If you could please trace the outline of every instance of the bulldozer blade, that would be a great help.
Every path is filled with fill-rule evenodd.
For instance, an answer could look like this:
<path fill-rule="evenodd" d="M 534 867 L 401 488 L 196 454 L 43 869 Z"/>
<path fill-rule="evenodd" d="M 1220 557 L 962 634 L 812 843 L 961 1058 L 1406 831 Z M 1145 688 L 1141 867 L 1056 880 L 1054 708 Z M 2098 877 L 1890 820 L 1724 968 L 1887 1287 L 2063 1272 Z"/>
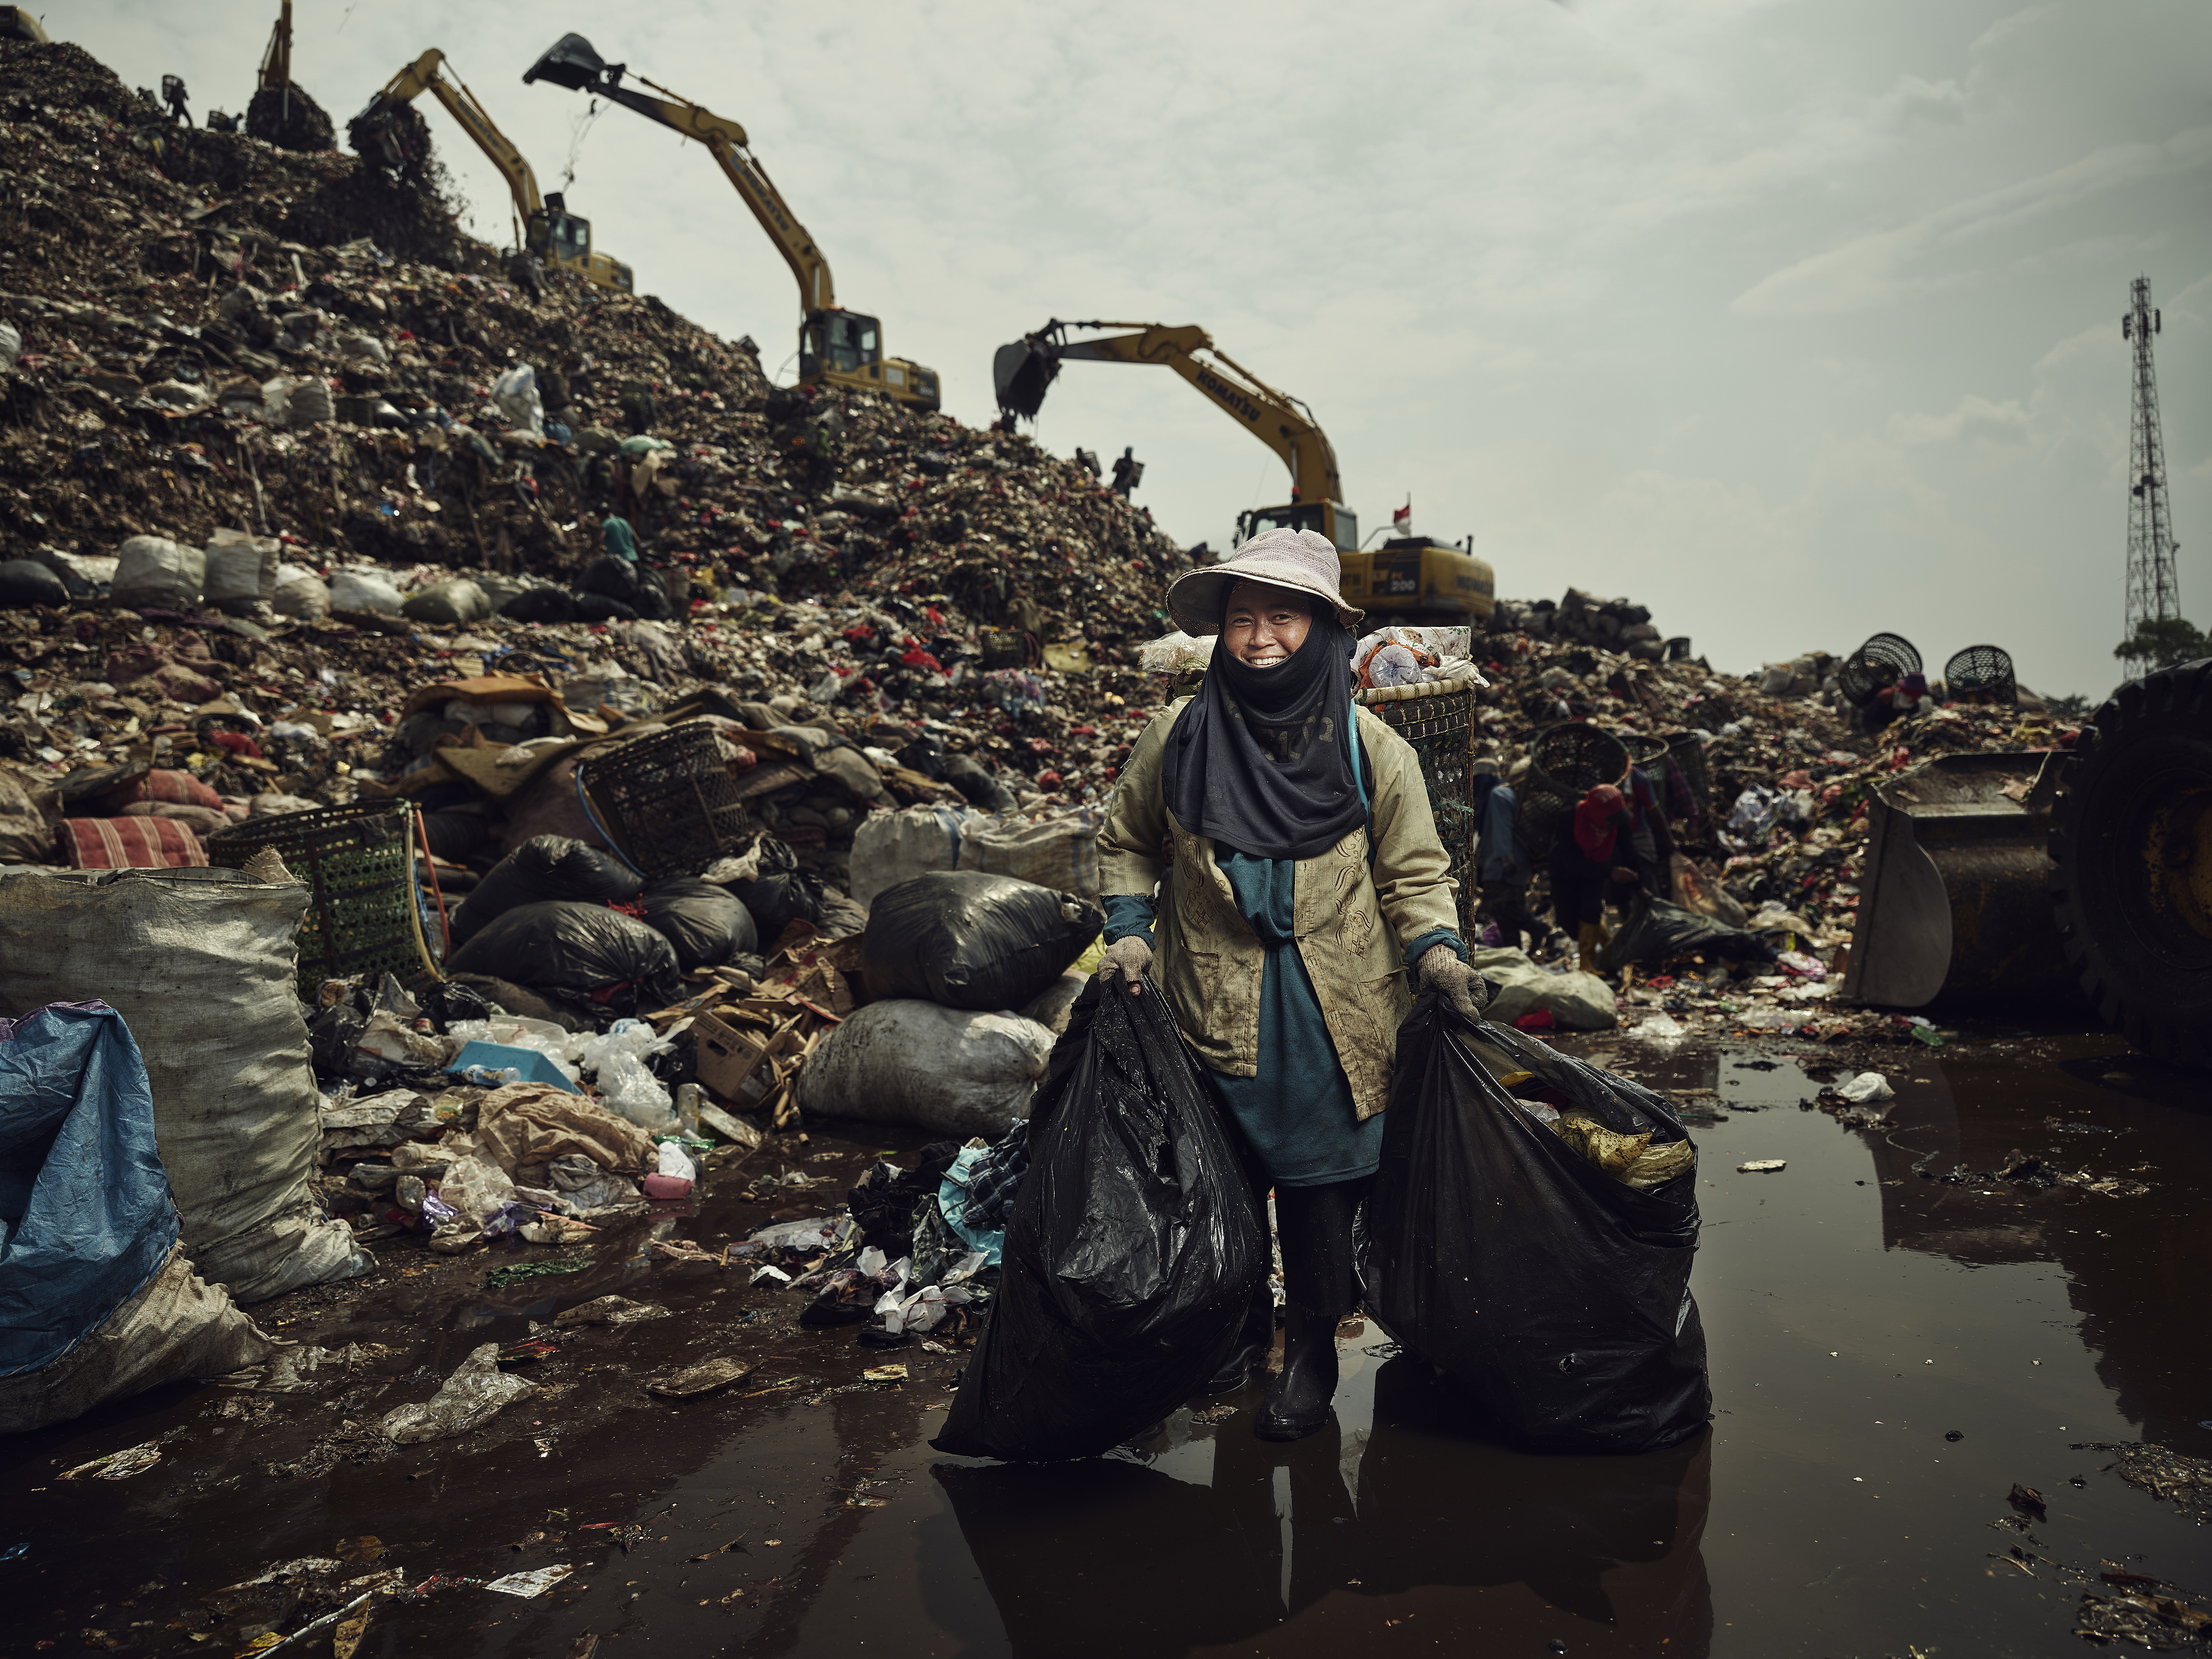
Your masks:
<path fill-rule="evenodd" d="M 1883 1006 L 1919 1008 L 1937 1002 L 2039 1002 L 2067 996 L 2072 987 L 2049 910 L 2048 791 L 2029 787 L 2049 757 L 2039 751 L 1942 756 L 1876 788 L 1869 802 L 1869 834 L 1861 879 L 1862 895 L 1842 994 L 1844 999 Z"/>
<path fill-rule="evenodd" d="M 994 380 L 1000 408 L 1033 419 L 1041 407 L 1046 392 L 1060 369 L 1059 353 L 1032 337 L 1000 347 L 994 358 Z"/>
<path fill-rule="evenodd" d="M 583 90 L 594 85 L 606 70 L 607 64 L 586 38 L 576 33 L 565 33 L 522 77 L 526 84 L 543 79 L 569 90 Z"/>

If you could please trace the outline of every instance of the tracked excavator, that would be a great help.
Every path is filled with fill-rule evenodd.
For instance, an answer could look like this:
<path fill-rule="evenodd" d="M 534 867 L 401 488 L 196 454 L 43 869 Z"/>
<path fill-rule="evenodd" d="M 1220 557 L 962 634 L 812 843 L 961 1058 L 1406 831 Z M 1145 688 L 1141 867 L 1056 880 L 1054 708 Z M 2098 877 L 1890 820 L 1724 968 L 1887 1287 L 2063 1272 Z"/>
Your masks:
<path fill-rule="evenodd" d="M 2212 1070 L 2212 659 L 2153 673 L 2118 690 L 2084 726 L 2074 750 L 1944 756 L 1881 786 L 1872 798 L 1858 915 L 1842 991 L 1846 999 L 1886 1006 L 1976 1006 L 2013 1012 L 2078 991 L 2102 1020 L 2146 1053 L 2175 1065 Z"/>
<path fill-rule="evenodd" d="M 417 125 L 398 118 L 426 90 L 444 106 L 503 176 L 509 188 L 518 223 L 517 243 L 552 267 L 577 273 L 599 287 L 627 294 L 635 289 L 632 268 L 593 247 L 590 222 L 567 210 L 562 192 L 541 195 L 532 167 L 495 124 L 472 91 L 447 71 L 445 54 L 432 47 L 402 70 L 374 96 L 352 128 L 356 145 L 374 148 L 375 159 L 396 173 L 414 173 L 428 161 L 427 147 L 416 138 Z"/>
<path fill-rule="evenodd" d="M 1328 537 L 1342 555 L 1344 596 L 1378 621 L 1425 625 L 1465 625 L 1489 617 L 1495 605 L 1494 574 L 1490 565 L 1467 549 L 1413 536 L 1386 539 L 1377 550 L 1362 550 L 1356 516 L 1344 503 L 1334 448 L 1304 402 L 1274 389 L 1223 353 L 1201 327 L 1106 321 L 1055 321 L 999 349 L 994 362 L 994 384 L 1001 410 L 1034 419 L 1062 362 L 1069 360 L 1157 364 L 1170 368 L 1278 453 L 1292 474 L 1291 501 L 1239 514 L 1237 540 L 1276 527 L 1311 530 Z M 1070 338 L 1072 331 L 1134 330 L 1094 338 Z"/>
<path fill-rule="evenodd" d="M 606 99 L 702 143 L 710 152 L 783 257 L 799 284 L 802 312 L 799 355 L 800 383 L 833 385 L 877 392 L 896 402 L 930 410 L 940 407 L 939 382 L 936 373 L 908 360 L 885 356 L 878 319 L 838 307 L 829 263 L 750 151 L 749 137 L 741 125 L 716 115 L 618 64 L 609 65 L 583 36 L 571 33 L 562 37 L 524 75 L 525 82 L 541 81 Z M 651 92 L 623 85 L 625 75 Z"/>

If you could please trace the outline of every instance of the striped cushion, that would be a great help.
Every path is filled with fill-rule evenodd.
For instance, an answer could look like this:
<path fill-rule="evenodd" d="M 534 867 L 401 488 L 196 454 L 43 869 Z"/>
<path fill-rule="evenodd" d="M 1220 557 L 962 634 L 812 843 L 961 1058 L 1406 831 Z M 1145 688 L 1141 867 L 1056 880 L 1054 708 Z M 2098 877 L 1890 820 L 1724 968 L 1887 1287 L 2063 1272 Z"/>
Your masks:
<path fill-rule="evenodd" d="M 66 818 L 57 824 L 56 834 L 62 862 L 70 867 L 84 869 L 166 868 L 206 866 L 209 861 L 199 840 L 188 825 L 175 820 L 149 816 L 111 818 Z"/>

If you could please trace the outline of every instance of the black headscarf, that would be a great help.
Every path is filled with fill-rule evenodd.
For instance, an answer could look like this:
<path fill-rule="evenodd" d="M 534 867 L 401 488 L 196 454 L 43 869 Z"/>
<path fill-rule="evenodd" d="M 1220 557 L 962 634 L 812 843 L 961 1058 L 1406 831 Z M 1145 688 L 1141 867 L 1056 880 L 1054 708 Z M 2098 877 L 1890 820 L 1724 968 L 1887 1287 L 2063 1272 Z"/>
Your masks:
<path fill-rule="evenodd" d="M 1185 830 L 1252 857 L 1304 860 L 1326 851 L 1365 822 L 1366 811 L 1353 777 L 1345 725 L 1351 715 L 1352 638 L 1325 600 L 1316 600 L 1309 633 L 1298 649 L 1277 667 L 1255 669 L 1237 659 L 1218 635 L 1202 688 L 1182 712 L 1166 738 L 1162 784 L 1164 802 Z"/>

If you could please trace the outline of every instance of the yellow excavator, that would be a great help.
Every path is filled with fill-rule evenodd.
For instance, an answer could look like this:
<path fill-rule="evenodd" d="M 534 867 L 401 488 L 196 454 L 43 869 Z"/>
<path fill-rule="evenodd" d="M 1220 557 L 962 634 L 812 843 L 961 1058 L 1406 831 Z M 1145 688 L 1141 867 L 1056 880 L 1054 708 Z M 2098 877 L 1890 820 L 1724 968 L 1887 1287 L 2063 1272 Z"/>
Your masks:
<path fill-rule="evenodd" d="M 593 248 L 590 222 L 567 210 L 562 192 L 541 193 L 532 166 L 495 124 L 471 89 L 445 71 L 445 54 L 432 47 L 402 70 L 375 95 L 351 127 L 357 148 L 374 148 L 375 159 L 395 172 L 411 173 L 427 161 L 427 153 L 419 153 L 410 128 L 420 126 L 394 118 L 427 90 L 442 104 L 507 180 L 518 220 L 517 243 L 552 267 L 576 273 L 599 287 L 624 293 L 634 291 L 632 268 Z"/>
<path fill-rule="evenodd" d="M 1237 519 L 1237 541 L 1273 527 L 1312 530 L 1329 538 L 1342 555 L 1344 597 L 1381 621 L 1425 625 L 1464 625 L 1488 617 L 1495 605 L 1494 572 L 1470 550 L 1415 536 L 1392 538 L 1373 550 L 1362 550 L 1357 517 L 1344 503 L 1334 447 L 1304 402 L 1274 389 L 1221 351 L 1202 327 L 1109 321 L 1054 321 L 997 351 L 993 368 L 1000 408 L 1033 419 L 1062 362 L 1068 360 L 1156 364 L 1170 368 L 1276 453 L 1291 472 L 1292 498 L 1289 504 L 1244 512 Z M 1097 338 L 1070 339 L 1070 330 L 1133 330 Z"/>
<path fill-rule="evenodd" d="M 703 144 L 716 161 L 790 267 L 799 285 L 802 312 L 799 347 L 799 381 L 808 385 L 827 384 L 872 392 L 902 404 L 935 410 L 941 405 L 937 373 L 905 359 L 884 356 L 878 319 L 838 308 L 829 262 L 753 155 L 745 130 L 620 64 L 608 64 L 585 38 L 574 33 L 562 36 L 522 77 L 605 98 Z M 622 85 L 626 73 L 659 97 Z"/>

